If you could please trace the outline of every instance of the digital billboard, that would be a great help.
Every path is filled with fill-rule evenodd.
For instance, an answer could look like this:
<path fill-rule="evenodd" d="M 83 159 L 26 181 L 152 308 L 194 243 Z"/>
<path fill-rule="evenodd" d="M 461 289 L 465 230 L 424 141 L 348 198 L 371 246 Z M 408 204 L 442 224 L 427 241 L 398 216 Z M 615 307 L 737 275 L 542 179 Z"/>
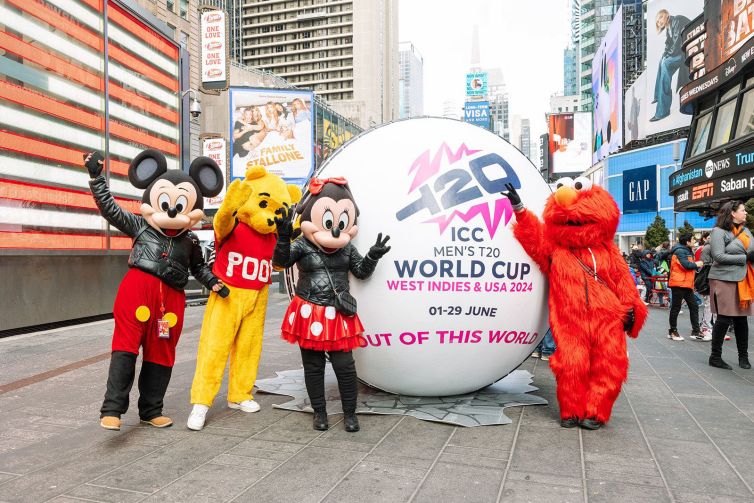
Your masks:
<path fill-rule="evenodd" d="M 579 113 L 553 114 L 548 116 L 549 136 L 549 166 L 551 174 L 555 174 L 583 172 L 591 166 L 592 153 L 589 147 L 591 135 L 591 115 L 587 112 L 577 112 Z"/>
<path fill-rule="evenodd" d="M 692 81 L 683 87 L 680 94 L 681 109 L 688 114 L 692 113 L 691 102 L 700 96 L 712 92 L 735 77 L 747 66 L 754 51 L 754 23 L 752 23 L 752 11 L 754 11 L 754 0 L 706 0 L 703 19 L 690 23 L 684 31 L 683 47 L 685 52 L 687 64 L 691 70 Z"/>
<path fill-rule="evenodd" d="M 688 23 L 702 13 L 704 0 L 652 0 L 647 5 L 647 64 L 645 72 L 646 98 L 646 115 L 642 137 L 690 125 L 691 117 L 680 112 L 680 89 L 689 82 L 689 69 L 684 63 L 685 56 L 682 45 L 682 32 Z"/>
<path fill-rule="evenodd" d="M 479 101 L 477 102 L 466 102 L 464 106 L 464 121 L 490 130 L 490 107 L 488 101 Z"/>
<path fill-rule="evenodd" d="M 63 2 L 33 2 L 17 0 L 0 0 L 0 249 L 128 250 L 133 241 L 111 226 L 102 218 L 90 192 L 88 174 L 83 165 L 83 156 L 92 151 L 100 151 L 106 158 L 105 170 L 114 199 L 125 210 L 139 214 L 142 192 L 128 181 L 128 168 L 131 160 L 143 150 L 153 148 L 164 153 L 169 169 L 180 169 L 180 48 L 176 43 L 114 0 L 102 1 L 67 0 L 65 10 L 55 6 Z"/>
<path fill-rule="evenodd" d="M 467 73 L 466 78 L 466 96 L 487 96 L 488 76 L 487 72 L 474 72 L 472 73 Z"/>
<path fill-rule="evenodd" d="M 626 91 L 624 98 L 624 143 L 628 144 L 632 141 L 644 139 L 647 135 L 647 113 L 651 99 L 647 98 L 647 82 L 648 72 L 644 71 Z"/>
<path fill-rule="evenodd" d="M 228 75 L 229 44 L 227 37 L 227 21 L 225 11 L 218 9 L 209 9 L 200 14 L 200 56 L 202 85 L 203 89 L 226 90 L 229 82 Z"/>
<path fill-rule="evenodd" d="M 247 167 L 258 164 L 292 184 L 303 186 L 312 174 L 315 166 L 313 142 L 314 134 L 312 115 L 313 93 L 309 91 L 268 89 L 241 87 L 231 87 L 229 99 L 230 111 L 230 137 L 231 179 L 244 178 Z"/>
<path fill-rule="evenodd" d="M 623 144 L 623 104 L 622 43 L 622 6 L 617 11 L 604 37 L 596 50 L 592 65 L 593 126 L 592 149 L 592 163 L 596 163 L 609 154 L 618 150 Z"/>

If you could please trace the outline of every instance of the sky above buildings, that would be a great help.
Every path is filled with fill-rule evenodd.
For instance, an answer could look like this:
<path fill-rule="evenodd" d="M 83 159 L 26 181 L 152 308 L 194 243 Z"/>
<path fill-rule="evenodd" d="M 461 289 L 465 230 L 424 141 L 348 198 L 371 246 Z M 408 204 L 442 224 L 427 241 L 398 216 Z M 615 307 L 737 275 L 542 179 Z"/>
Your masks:
<path fill-rule="evenodd" d="M 501 67 L 509 93 L 511 112 L 530 119 L 532 128 L 532 141 L 546 130 L 544 114 L 549 112 L 549 95 L 563 92 L 563 52 L 570 38 L 569 0 L 399 0 L 399 27 L 400 41 L 411 41 L 424 58 L 424 110 L 427 115 L 442 115 L 445 100 L 457 102 L 459 113 L 465 99 L 465 76 L 471 64 L 472 31 L 475 24 L 479 26 L 480 48 L 480 66 L 484 68 Z"/>

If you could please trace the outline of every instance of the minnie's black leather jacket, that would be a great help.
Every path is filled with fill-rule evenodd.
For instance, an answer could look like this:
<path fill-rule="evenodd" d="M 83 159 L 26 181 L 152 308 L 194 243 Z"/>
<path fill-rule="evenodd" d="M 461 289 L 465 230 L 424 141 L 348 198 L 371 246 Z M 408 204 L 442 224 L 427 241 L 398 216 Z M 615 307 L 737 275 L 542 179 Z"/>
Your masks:
<path fill-rule="evenodd" d="M 128 262 L 129 267 L 134 267 L 157 277 L 174 289 L 183 290 L 188 282 L 189 272 L 204 286 L 210 288 L 219 281 L 205 263 L 197 235 L 189 231 L 172 238 L 165 236 L 149 225 L 143 217 L 135 215 L 120 208 L 110 193 L 104 176 L 100 175 L 89 182 L 93 196 L 102 215 L 108 222 L 134 240 L 132 249 Z"/>
<path fill-rule="evenodd" d="M 349 270 L 357 279 L 367 279 L 374 271 L 378 262 L 367 256 L 362 257 L 355 247 L 350 243 L 343 248 L 331 254 L 325 253 L 303 237 L 299 237 L 291 243 L 286 240 L 278 240 L 272 260 L 274 266 L 287 268 L 298 263 L 298 278 L 296 286 L 296 295 L 316 305 L 334 306 L 335 294 L 327 275 L 324 264 L 327 268 L 338 292 L 349 291 Z"/>

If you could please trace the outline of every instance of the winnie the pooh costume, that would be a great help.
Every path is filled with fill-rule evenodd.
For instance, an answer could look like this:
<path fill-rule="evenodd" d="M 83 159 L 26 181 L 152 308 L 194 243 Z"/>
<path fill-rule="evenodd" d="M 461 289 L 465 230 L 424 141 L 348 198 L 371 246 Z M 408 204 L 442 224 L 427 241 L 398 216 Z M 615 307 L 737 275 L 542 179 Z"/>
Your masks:
<path fill-rule="evenodd" d="M 293 185 L 288 185 L 279 177 L 268 172 L 261 165 L 248 168 L 244 179 L 234 181 L 229 187 L 223 202 L 214 218 L 216 256 L 213 271 L 232 292 L 225 299 L 211 292 L 204 316 L 198 349 L 196 369 L 191 391 L 191 402 L 194 406 L 186 424 L 190 430 L 202 430 L 207 412 L 219 390 L 227 361 L 230 356 L 228 396 L 228 407 L 254 413 L 260 408 L 251 394 L 256 378 L 261 351 L 268 293 L 272 272 L 271 260 L 276 243 L 276 220 L 288 217 L 290 209 L 301 197 L 301 190 Z"/>

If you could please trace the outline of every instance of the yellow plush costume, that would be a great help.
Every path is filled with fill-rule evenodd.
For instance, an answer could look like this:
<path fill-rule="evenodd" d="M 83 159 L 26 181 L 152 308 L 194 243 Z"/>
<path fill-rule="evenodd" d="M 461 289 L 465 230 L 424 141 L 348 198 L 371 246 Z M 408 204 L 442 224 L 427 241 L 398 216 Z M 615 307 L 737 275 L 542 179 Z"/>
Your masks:
<path fill-rule="evenodd" d="M 261 165 L 248 168 L 244 180 L 236 180 L 229 187 L 225 198 L 214 219 L 217 256 L 214 268 L 231 292 L 225 299 L 211 292 L 204 316 L 197 357 L 197 365 L 191 391 L 191 404 L 211 406 L 220 387 L 226 363 L 230 357 L 228 401 L 230 406 L 252 399 L 251 391 L 255 382 L 262 345 L 272 253 L 276 238 L 274 220 L 280 207 L 290 207 L 301 199 L 301 192 L 298 187 L 286 184 L 280 177 L 269 173 Z"/>

